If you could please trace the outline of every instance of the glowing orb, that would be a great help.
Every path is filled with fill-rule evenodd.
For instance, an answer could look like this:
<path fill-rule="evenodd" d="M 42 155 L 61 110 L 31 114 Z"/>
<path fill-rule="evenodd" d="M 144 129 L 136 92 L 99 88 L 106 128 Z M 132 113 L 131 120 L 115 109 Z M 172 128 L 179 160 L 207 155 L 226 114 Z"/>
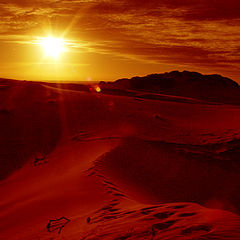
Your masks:
<path fill-rule="evenodd" d="M 66 50 L 65 46 L 66 44 L 63 39 L 59 38 L 49 37 L 44 37 L 46 38 L 41 38 L 40 43 L 39 43 L 42 47 L 44 50 L 46 56 L 54 58 L 58 58 L 60 54 Z"/>
<path fill-rule="evenodd" d="M 96 88 L 95 86 L 95 91 L 99 93 L 100 91 L 101 93 L 101 89 L 98 85 Z"/>

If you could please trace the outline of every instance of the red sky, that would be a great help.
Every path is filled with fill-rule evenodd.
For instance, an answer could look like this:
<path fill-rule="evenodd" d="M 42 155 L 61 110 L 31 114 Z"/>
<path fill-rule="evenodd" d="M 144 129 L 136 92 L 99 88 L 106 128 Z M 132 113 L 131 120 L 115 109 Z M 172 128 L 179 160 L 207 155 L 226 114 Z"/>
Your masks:
<path fill-rule="evenodd" d="M 10 0 L 6 1 L 0 0 L 0 49 L 1 53 L 0 64 L 0 77 L 36 80 L 58 79 L 63 80 L 114 80 L 118 78 L 175 70 L 183 70 L 198 71 L 204 73 L 218 73 L 240 82 L 239 54 L 240 46 L 240 2 L 235 0 L 224 1 L 220 0 L 195 0 L 190 1 L 170 0 L 154 0 L 150 1 L 136 0 L 127 1 L 113 0 L 98 1 L 90 0 L 65 0 L 61 1 L 47 0 L 36 0 L 32 1 L 22 0 Z M 62 37 L 68 42 L 67 51 L 56 61 L 44 58 L 41 47 L 36 44 L 36 38 L 49 36 Z"/>

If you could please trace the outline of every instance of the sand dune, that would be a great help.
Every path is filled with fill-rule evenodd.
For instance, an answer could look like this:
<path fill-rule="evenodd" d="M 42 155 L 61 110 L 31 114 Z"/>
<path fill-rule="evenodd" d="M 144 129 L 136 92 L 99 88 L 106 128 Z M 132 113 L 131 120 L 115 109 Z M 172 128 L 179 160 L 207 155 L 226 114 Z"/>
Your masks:
<path fill-rule="evenodd" d="M 157 99 L 142 97 L 145 93 L 140 91 L 125 96 L 98 93 L 84 89 L 70 89 L 38 83 L 3 80 L 0 83 L 0 124 L 1 132 L 0 139 L 1 175 L 0 190 L 1 194 L 0 205 L 0 239 L 157 239 L 240 239 L 240 206 L 239 181 L 240 107 L 236 105 L 220 104 L 208 104 L 205 100 L 174 97 L 166 95 Z"/>
<path fill-rule="evenodd" d="M 140 139 L 129 138 L 124 140 L 119 146 L 104 155 L 96 164 L 96 168 L 111 179 L 113 183 L 117 183 L 131 198 L 135 198 L 142 202 L 162 203 L 171 202 L 196 202 L 206 206 L 217 207 L 240 213 L 239 204 L 240 200 L 239 187 L 240 178 L 239 173 L 240 164 L 238 159 L 239 151 L 234 151 L 230 143 L 226 150 L 221 150 L 221 145 L 217 147 L 213 144 L 196 146 L 185 144 L 175 144 L 158 141 L 148 141 Z M 240 149 L 238 144 L 237 149 Z"/>

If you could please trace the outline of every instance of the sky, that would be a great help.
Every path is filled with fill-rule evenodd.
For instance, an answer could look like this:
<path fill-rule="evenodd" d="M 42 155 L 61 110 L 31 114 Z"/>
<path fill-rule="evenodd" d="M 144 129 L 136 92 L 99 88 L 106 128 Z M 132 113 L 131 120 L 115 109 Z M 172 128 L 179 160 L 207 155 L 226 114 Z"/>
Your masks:
<path fill-rule="evenodd" d="M 153 73 L 161 73 L 176 70 L 197 71 L 206 74 L 221 74 L 240 83 L 240 0 L 151 0 L 65 0 L 0 0 L 0 77 L 31 80 L 87 81 L 109 81 L 125 77 L 141 76 Z M 65 51 L 60 54 L 58 58 L 48 57 L 39 40 L 49 36 L 63 39 Z"/>

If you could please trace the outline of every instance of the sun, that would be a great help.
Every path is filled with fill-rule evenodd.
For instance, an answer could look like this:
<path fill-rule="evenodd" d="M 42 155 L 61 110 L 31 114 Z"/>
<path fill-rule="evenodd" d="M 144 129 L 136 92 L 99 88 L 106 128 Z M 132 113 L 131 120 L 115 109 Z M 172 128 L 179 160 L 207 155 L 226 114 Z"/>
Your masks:
<path fill-rule="evenodd" d="M 39 43 L 42 47 L 44 51 L 46 56 L 49 57 L 53 57 L 51 58 L 57 59 L 60 55 L 62 53 L 66 51 L 66 42 L 61 38 L 50 37 L 52 36 L 48 37 L 44 37 L 40 39 Z"/>

